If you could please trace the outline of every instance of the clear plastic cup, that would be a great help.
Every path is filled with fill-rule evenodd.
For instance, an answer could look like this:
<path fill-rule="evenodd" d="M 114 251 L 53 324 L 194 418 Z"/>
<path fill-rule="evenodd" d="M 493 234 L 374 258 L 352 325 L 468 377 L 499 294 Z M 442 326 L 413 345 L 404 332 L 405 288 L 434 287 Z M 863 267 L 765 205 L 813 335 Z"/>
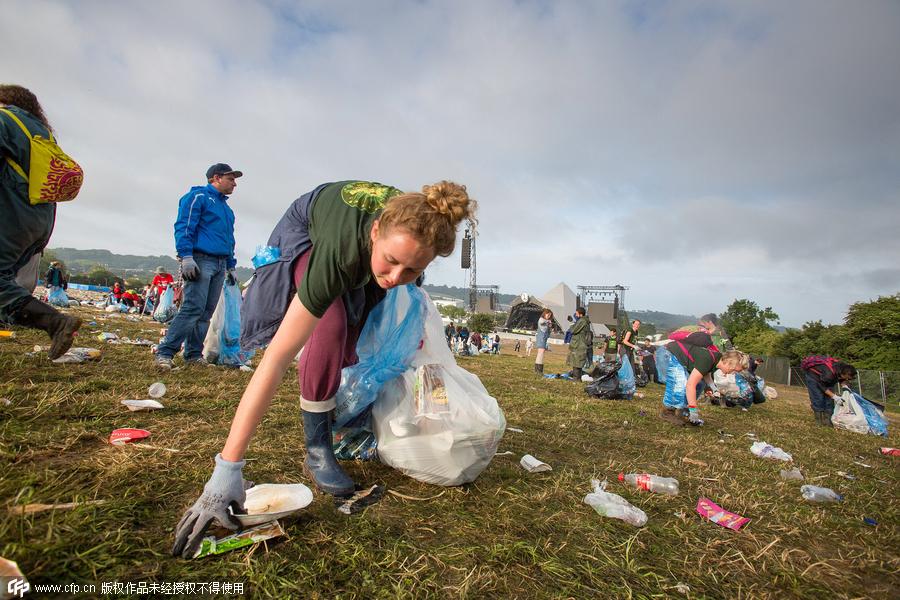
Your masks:
<path fill-rule="evenodd" d="M 148 393 L 151 398 L 156 399 L 160 398 L 164 396 L 167 390 L 165 384 L 161 382 L 157 382 L 149 386 Z"/>

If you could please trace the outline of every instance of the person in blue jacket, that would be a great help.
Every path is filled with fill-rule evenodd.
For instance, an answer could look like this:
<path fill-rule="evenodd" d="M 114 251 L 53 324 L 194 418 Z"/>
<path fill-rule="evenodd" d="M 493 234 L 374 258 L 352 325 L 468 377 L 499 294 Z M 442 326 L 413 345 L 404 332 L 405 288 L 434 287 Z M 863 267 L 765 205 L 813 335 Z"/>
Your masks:
<path fill-rule="evenodd" d="M 210 319 L 218 302 L 226 278 L 233 284 L 235 263 L 234 214 L 228 203 L 228 196 L 232 194 L 242 173 L 223 163 L 217 163 L 207 170 L 208 185 L 194 187 L 180 199 L 177 219 L 174 226 L 176 250 L 181 263 L 181 274 L 184 281 L 182 305 L 169 327 L 166 337 L 157 349 L 157 367 L 171 370 L 175 355 L 184 344 L 183 357 L 187 364 L 202 362 L 203 341 L 206 336 Z"/>

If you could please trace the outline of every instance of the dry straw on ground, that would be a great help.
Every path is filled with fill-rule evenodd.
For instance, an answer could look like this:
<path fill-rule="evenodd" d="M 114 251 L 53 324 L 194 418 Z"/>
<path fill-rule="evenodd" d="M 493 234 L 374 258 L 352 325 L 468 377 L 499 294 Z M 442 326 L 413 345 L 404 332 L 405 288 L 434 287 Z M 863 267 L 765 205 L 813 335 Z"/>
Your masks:
<path fill-rule="evenodd" d="M 52 365 L 43 353 L 26 357 L 35 344 L 47 345 L 42 333 L 19 329 L 17 338 L 0 340 L 0 396 L 12 401 L 0 407 L 0 500 L 6 506 L 76 503 L 71 509 L 24 514 L 0 510 L 0 556 L 16 561 L 32 583 L 135 581 L 241 581 L 252 597 L 317 597 L 620 598 L 643 597 L 777 598 L 895 598 L 900 596 L 900 511 L 896 497 L 900 459 L 879 455 L 879 445 L 899 446 L 896 418 L 888 440 L 816 427 L 802 391 L 779 387 L 779 399 L 746 411 L 703 408 L 706 428 L 674 428 L 656 417 L 662 388 L 650 383 L 645 398 L 627 402 L 591 400 L 576 383 L 538 379 L 529 360 L 508 354 L 460 359 L 464 367 L 479 375 L 504 409 L 509 425 L 525 431 L 505 435 L 495 460 L 474 484 L 445 490 L 419 483 L 378 463 L 352 463 L 347 469 L 361 485 L 381 484 L 393 492 L 359 515 L 337 514 L 331 501 L 319 495 L 301 518 L 284 523 L 290 539 L 261 548 L 192 562 L 169 557 L 174 523 L 203 487 L 250 373 L 194 366 L 160 376 L 146 347 L 105 344 L 101 363 Z M 245 476 L 259 483 L 305 481 L 295 373 L 291 370 L 250 448 Z M 841 505 L 812 505 L 800 500 L 799 482 L 780 479 L 781 464 L 751 456 L 749 432 L 790 452 L 806 477 L 846 495 Z M 640 529 L 601 517 L 582 502 L 591 478 L 609 479 L 611 489 L 648 513 L 648 525 Z M 105 330 L 129 337 L 158 337 L 159 324 L 79 308 L 86 323 L 82 338 Z M 618 472 L 649 472 L 679 478 L 682 493 L 673 498 L 637 492 L 615 481 Z M 693 512 L 700 495 L 753 520 L 738 533 L 719 527 Z M 150 384 L 161 379 L 168 385 L 165 411 L 130 412 L 118 402 L 144 394 Z M 112 447 L 105 440 L 119 426 L 151 430 L 150 448 Z M 517 462 L 528 452 L 553 465 L 553 472 L 529 475 Z M 563 354 L 552 352 L 546 371 L 562 371 Z M 852 481 L 839 476 L 839 470 L 858 476 Z M 876 519 L 877 528 L 863 523 L 864 516 Z"/>

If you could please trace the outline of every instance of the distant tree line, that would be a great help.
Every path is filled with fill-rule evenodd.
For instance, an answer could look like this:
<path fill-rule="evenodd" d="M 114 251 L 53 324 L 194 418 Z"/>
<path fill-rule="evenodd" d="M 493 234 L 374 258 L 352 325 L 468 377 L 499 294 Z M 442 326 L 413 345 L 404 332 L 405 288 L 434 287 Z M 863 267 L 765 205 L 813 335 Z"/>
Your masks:
<path fill-rule="evenodd" d="M 842 325 L 824 325 L 820 320 L 807 322 L 800 328 L 788 328 L 781 334 L 770 325 L 779 317 L 770 307 L 761 309 L 755 302 L 745 299 L 735 300 L 719 318 L 739 349 L 755 354 L 787 357 L 796 366 L 804 356 L 816 354 L 835 356 L 850 362 L 858 368 L 877 370 L 900 370 L 900 293 L 867 302 L 857 302 L 850 306 Z"/>

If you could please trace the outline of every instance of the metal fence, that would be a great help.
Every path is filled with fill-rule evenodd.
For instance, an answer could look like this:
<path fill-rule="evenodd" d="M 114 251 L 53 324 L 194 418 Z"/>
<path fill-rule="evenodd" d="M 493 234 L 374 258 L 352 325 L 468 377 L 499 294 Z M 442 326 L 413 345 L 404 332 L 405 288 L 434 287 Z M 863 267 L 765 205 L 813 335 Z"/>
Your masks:
<path fill-rule="evenodd" d="M 900 371 L 858 370 L 857 378 L 850 386 L 854 391 L 871 400 L 885 404 L 889 402 L 900 404 Z M 757 370 L 757 374 L 769 382 L 786 385 L 805 387 L 805 377 L 803 371 L 798 367 L 791 367 L 789 359 L 783 357 L 763 357 L 765 361 Z"/>

